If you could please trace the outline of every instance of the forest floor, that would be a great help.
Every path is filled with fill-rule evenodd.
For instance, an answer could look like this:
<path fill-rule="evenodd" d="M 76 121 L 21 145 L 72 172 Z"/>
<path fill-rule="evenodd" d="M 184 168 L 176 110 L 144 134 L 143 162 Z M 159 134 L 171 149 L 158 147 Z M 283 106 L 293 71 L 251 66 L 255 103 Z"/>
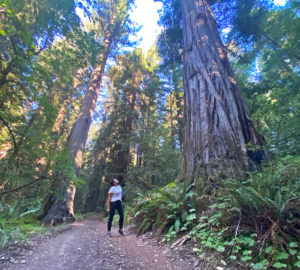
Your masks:
<path fill-rule="evenodd" d="M 132 228 L 128 227 L 124 230 L 125 236 L 120 235 L 117 228 L 113 226 L 111 238 L 106 236 L 106 223 L 98 216 L 93 216 L 82 220 L 77 221 L 73 224 L 64 225 L 52 235 L 47 237 L 37 237 L 33 238 L 25 245 L 19 246 L 0 252 L 0 269 L 11 270 L 79 270 L 138 270 L 170 270 L 193 269 L 205 269 L 200 267 L 199 261 L 190 253 L 177 248 L 172 249 L 161 243 L 150 233 L 138 237 Z"/>

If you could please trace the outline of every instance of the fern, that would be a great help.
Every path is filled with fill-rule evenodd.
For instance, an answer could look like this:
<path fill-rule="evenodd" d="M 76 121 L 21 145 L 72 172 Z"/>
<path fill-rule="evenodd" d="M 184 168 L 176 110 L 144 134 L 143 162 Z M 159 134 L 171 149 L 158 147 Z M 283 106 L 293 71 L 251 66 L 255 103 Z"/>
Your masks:
<path fill-rule="evenodd" d="M 289 158 L 274 161 L 267 166 L 263 167 L 261 171 L 254 173 L 246 181 L 242 181 L 231 179 L 225 181 L 222 191 L 221 200 L 227 203 L 227 209 L 236 209 L 235 213 L 241 213 L 242 221 L 245 227 L 256 228 L 257 234 L 261 236 L 267 234 L 267 238 L 275 243 L 283 241 L 278 238 L 284 237 L 287 240 L 289 234 L 292 234 L 292 237 L 299 237 L 294 233 L 300 224 L 296 217 L 300 216 L 300 183 L 299 179 L 300 171 L 300 162 L 299 158 L 289 156 Z"/>
<path fill-rule="evenodd" d="M 176 232 L 180 232 L 180 227 L 187 221 L 188 213 L 184 204 L 187 198 L 191 198 L 192 192 L 189 193 L 189 197 L 186 196 L 188 192 L 184 184 L 178 185 L 172 183 L 168 185 L 157 190 L 152 191 L 144 194 L 139 194 L 134 204 L 135 206 L 135 213 L 134 218 L 137 225 L 138 223 L 139 232 L 142 233 L 150 230 L 155 228 L 159 234 L 168 231 L 172 227 Z"/>

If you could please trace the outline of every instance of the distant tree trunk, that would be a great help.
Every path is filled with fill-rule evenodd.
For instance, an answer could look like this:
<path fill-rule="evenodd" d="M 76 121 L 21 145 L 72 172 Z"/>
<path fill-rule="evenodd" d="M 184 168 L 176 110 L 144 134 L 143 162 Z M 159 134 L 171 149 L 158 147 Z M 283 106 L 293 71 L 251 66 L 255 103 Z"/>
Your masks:
<path fill-rule="evenodd" d="M 188 179 L 198 179 L 198 184 L 203 184 L 203 180 L 210 185 L 225 177 L 240 177 L 249 164 L 246 144 L 260 145 L 264 144 L 264 138 L 257 132 L 249 118 L 249 114 L 240 94 L 225 50 L 219 35 L 215 21 L 206 0 L 181 0 L 183 19 L 184 51 L 184 79 L 185 101 L 185 133 L 183 149 L 184 153 L 183 176 Z"/>
<path fill-rule="evenodd" d="M 172 148 L 175 149 L 176 147 L 176 129 L 174 123 L 174 118 L 173 114 L 176 114 L 173 112 L 174 106 L 174 92 L 172 91 L 169 95 L 168 100 L 169 98 L 169 111 L 170 109 L 169 119 L 171 132 L 170 136 Z"/>
<path fill-rule="evenodd" d="M 125 115 L 124 114 L 124 118 L 123 122 L 124 124 L 120 132 L 120 134 L 124 141 L 125 145 L 119 145 L 120 149 L 118 150 L 115 163 L 116 165 L 116 170 L 117 176 L 118 174 L 120 178 L 119 180 L 123 182 L 130 160 L 129 161 L 130 155 L 130 148 L 129 139 L 132 134 L 133 125 L 135 118 L 134 118 L 136 98 L 136 94 L 135 90 L 131 91 L 128 91 L 125 95 L 125 102 L 126 106 L 128 109 Z M 137 88 L 137 79 L 136 74 L 134 79 L 135 83 L 135 88 Z"/>
<path fill-rule="evenodd" d="M 90 177 L 87 182 L 84 188 L 80 203 L 82 211 L 96 211 L 96 209 L 100 200 L 99 196 L 100 196 L 101 192 L 102 180 L 104 173 L 106 165 L 108 154 L 108 148 L 105 147 L 99 154 L 98 150 L 94 155 L 94 161 L 91 163 L 94 164 L 94 165 L 90 174 Z M 103 124 L 101 128 L 99 129 L 104 128 L 105 119 Z M 106 198 L 102 198 L 104 202 Z"/>
<path fill-rule="evenodd" d="M 174 58 L 171 67 L 171 77 L 170 79 L 174 88 L 172 91 L 172 93 L 174 100 L 174 109 L 175 107 L 174 114 L 174 119 L 177 123 L 175 132 L 178 138 L 179 142 L 180 149 L 182 149 L 183 142 L 183 138 L 184 134 L 183 135 L 184 127 L 183 110 L 184 106 L 183 101 L 183 96 L 180 94 L 183 92 L 181 84 L 182 82 L 181 80 L 182 76 L 181 72 L 178 71 L 179 67 L 178 66 L 178 62 L 176 65 L 176 61 Z"/>
<path fill-rule="evenodd" d="M 103 175 L 104 177 L 104 172 L 106 164 L 108 153 L 107 148 L 101 153 L 101 157 L 98 163 L 96 172 L 94 169 L 94 173 L 96 176 L 94 180 L 94 184 L 92 188 L 90 186 L 89 190 L 90 194 L 90 199 L 89 203 L 90 207 L 90 211 L 96 211 L 99 205 L 104 206 L 104 202 L 106 198 L 107 197 L 100 196 L 102 191 L 102 195 L 103 194 L 103 190 L 101 190 L 102 180 L 101 182 Z"/>
<path fill-rule="evenodd" d="M 85 148 L 86 142 L 97 100 L 99 91 L 104 73 L 107 59 L 109 54 L 112 37 L 111 35 L 107 35 L 102 44 L 103 46 L 102 52 L 97 56 L 97 64 L 92 73 L 88 84 L 88 88 L 82 103 L 78 117 L 74 124 L 70 135 L 68 139 L 67 145 L 72 155 L 72 158 L 75 162 L 75 172 L 76 176 L 79 176 L 79 171 L 81 167 L 83 154 Z M 71 221 L 75 220 L 73 207 L 76 188 L 73 184 L 69 185 L 67 181 L 63 181 L 61 197 L 55 198 L 51 207 L 43 219 L 43 223 L 47 224 L 55 225 L 67 220 Z"/>

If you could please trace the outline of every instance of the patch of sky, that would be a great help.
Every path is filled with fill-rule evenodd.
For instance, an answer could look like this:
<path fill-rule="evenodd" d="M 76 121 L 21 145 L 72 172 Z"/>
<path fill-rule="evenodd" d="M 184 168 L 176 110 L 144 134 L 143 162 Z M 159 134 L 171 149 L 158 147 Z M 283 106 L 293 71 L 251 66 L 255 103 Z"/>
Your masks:
<path fill-rule="evenodd" d="M 137 37 L 133 37 L 133 40 L 141 40 L 139 47 L 143 49 L 143 50 L 147 50 L 151 48 L 156 41 L 157 37 L 161 31 L 161 27 L 158 24 L 159 17 L 158 10 L 162 8 L 162 3 L 158 2 L 154 2 L 153 0 L 136 0 L 135 6 L 130 13 L 130 18 L 139 26 L 141 26 L 141 30 L 137 33 Z"/>
<path fill-rule="evenodd" d="M 274 4 L 278 6 L 284 6 L 286 4 L 287 0 L 274 0 Z"/>

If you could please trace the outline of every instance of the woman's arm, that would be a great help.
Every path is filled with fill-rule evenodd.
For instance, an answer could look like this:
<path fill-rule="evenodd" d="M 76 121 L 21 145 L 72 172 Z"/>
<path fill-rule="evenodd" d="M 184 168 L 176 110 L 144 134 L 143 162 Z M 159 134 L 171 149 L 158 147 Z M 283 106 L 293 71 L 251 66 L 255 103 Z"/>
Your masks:
<path fill-rule="evenodd" d="M 107 210 L 109 213 L 110 209 L 110 203 L 113 193 L 110 193 L 109 191 L 107 200 L 106 204 L 107 206 Z"/>

